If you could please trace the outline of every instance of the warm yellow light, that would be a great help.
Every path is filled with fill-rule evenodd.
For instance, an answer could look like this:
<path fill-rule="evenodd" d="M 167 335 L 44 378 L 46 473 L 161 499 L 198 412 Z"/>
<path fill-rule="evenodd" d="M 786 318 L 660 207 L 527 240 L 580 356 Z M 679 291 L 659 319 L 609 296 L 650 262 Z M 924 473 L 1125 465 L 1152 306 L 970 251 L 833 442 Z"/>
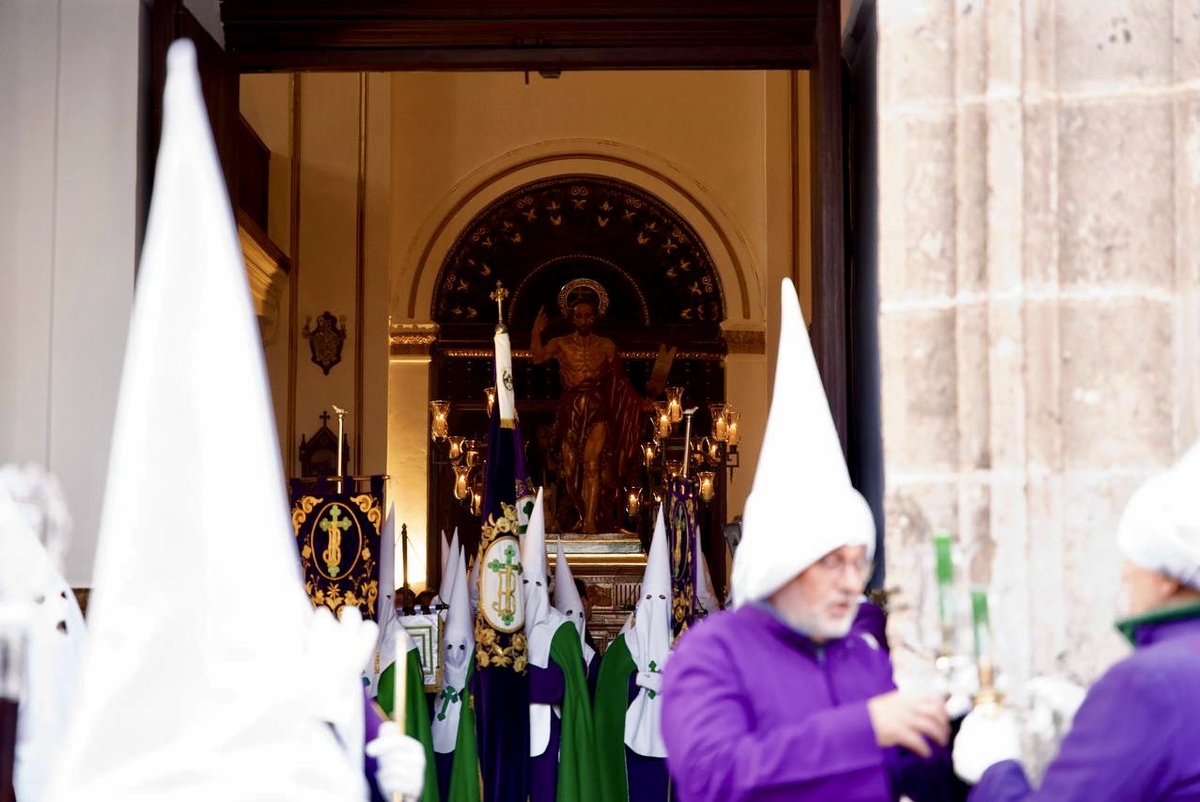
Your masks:
<path fill-rule="evenodd" d="M 448 439 L 448 456 L 451 461 L 456 461 L 461 459 L 463 451 L 463 445 L 465 440 L 465 436 L 450 436 Z"/>
<path fill-rule="evenodd" d="M 455 477 L 454 492 L 455 498 L 461 501 L 467 498 L 470 493 L 468 486 L 468 482 L 470 471 L 470 466 L 466 465 L 456 465 L 454 468 Z"/>
<path fill-rule="evenodd" d="M 711 502 L 715 496 L 715 473 L 711 471 L 701 471 L 696 474 L 699 484 L 699 494 L 702 501 L 707 502 Z"/>
<path fill-rule="evenodd" d="M 431 437 L 436 441 L 441 441 L 445 439 L 449 436 L 449 426 L 448 421 L 451 405 L 449 401 L 441 400 L 435 400 L 430 402 L 431 415 Z"/>
<path fill-rule="evenodd" d="M 666 387 L 665 391 L 667 399 L 667 407 L 670 423 L 679 423 L 682 419 L 682 400 L 683 388 L 679 387 Z"/>
<path fill-rule="evenodd" d="M 484 392 L 485 394 L 487 414 L 489 418 L 491 417 L 496 400 L 496 388 L 494 386 L 485 388 Z"/>

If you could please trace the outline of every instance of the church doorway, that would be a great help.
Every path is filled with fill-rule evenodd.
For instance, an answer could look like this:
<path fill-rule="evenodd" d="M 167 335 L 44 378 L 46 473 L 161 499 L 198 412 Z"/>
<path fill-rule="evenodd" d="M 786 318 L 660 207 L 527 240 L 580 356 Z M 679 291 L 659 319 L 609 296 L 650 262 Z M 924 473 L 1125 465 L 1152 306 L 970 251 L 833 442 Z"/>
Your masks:
<path fill-rule="evenodd" d="M 846 121 L 849 104 L 841 50 L 841 16 L 837 1 L 743 3 L 734 12 L 714 3 L 689 4 L 600 2 L 564 11 L 524 4 L 466 3 L 353 4 L 265 4 L 251 0 L 224 0 L 221 9 L 225 47 L 201 48 L 206 94 L 231 186 L 238 186 L 238 80 L 242 74 L 404 71 L 509 71 L 547 82 L 576 71 L 668 70 L 778 70 L 805 78 L 808 106 L 793 124 L 793 136 L 806 140 L 811 158 L 807 186 L 788 185 L 794 208 L 805 208 L 804 237 L 793 241 L 807 256 L 765 269 L 769 285 L 785 274 L 812 288 L 811 334 L 837 425 L 845 443 L 854 424 L 850 395 L 853 370 L 849 326 L 852 282 L 846 250 Z M 166 44 L 177 35 L 200 36 L 199 28 L 181 0 L 152 5 L 152 81 L 160 85 Z M 452 377 L 462 374 L 449 366 L 454 338 L 441 338 L 441 353 L 431 357 L 430 397 L 455 390 Z M 443 512 L 431 505 L 424 566 L 429 577 L 438 571 L 436 534 Z M 723 337 L 719 326 L 696 323 L 697 354 L 719 354 Z M 283 446 L 290 455 L 307 420 L 297 422 L 294 381 L 284 405 L 291 419 Z M 537 309 L 512 306 L 514 341 L 519 349 Z M 453 334 L 457 323 L 438 319 L 440 296 L 433 296 L 427 312 L 411 313 L 413 318 L 435 322 Z M 351 442 L 351 460 L 365 452 L 361 428 Z M 651 336 L 629 346 L 638 353 L 651 353 Z M 778 305 L 777 287 L 762 306 L 773 311 Z M 156 92 L 152 88 L 150 124 L 158 118 Z M 709 560 L 723 564 L 718 537 Z M 603 271 L 603 256 L 591 255 L 591 267 Z M 654 361 L 647 356 L 638 369 L 647 372 Z M 637 297 L 637 287 L 631 287 L 622 300 Z M 471 352 L 474 344 L 459 341 L 460 350 Z M 802 260 L 809 266 L 805 276 L 797 274 Z M 770 344 L 763 363 L 773 360 Z M 471 334 L 460 327 L 455 336 Z"/>

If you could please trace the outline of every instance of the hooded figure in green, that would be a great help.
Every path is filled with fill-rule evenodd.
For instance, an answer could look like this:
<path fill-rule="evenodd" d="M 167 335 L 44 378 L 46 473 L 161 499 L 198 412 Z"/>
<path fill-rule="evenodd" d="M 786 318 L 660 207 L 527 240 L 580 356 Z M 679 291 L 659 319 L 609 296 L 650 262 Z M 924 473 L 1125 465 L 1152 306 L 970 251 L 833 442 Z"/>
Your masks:
<path fill-rule="evenodd" d="M 598 798 L 592 713 L 579 634 L 572 621 L 551 606 L 548 589 L 544 515 L 540 488 L 522 543 L 523 586 L 530 685 L 530 796 L 532 802 L 592 802 Z"/>
<path fill-rule="evenodd" d="M 662 695 L 661 690 L 661 672 L 671 650 L 671 570 L 663 512 L 660 506 L 638 602 L 632 620 L 614 640 L 603 656 L 596 689 L 595 710 L 602 790 L 605 802 L 660 802 L 668 798 L 670 789 L 665 746 L 661 732 Z"/>

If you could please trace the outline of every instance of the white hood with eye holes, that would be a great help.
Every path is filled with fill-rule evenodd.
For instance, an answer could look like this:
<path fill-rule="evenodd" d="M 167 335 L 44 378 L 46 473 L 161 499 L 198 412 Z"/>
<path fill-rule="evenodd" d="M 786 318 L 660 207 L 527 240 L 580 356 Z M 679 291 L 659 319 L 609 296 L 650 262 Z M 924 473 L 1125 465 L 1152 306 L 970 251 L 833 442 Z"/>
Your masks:
<path fill-rule="evenodd" d="M 527 641 L 527 660 L 532 667 L 547 668 L 551 642 L 558 629 L 570 620 L 550 605 L 548 589 L 545 537 L 545 523 L 542 492 L 539 488 L 529 522 L 522 540 L 521 555 L 525 612 L 525 629 Z M 552 705 L 530 703 L 530 756 L 540 756 L 548 747 Z"/>
<path fill-rule="evenodd" d="M 671 647 L 672 586 L 663 509 L 660 505 L 646 567 L 632 625 L 624 634 L 627 647 L 639 674 L 660 674 L 668 658 Z M 639 755 L 665 759 L 667 752 L 661 733 L 662 694 L 647 687 L 642 687 L 628 709 L 625 720 L 625 744 Z"/>
<path fill-rule="evenodd" d="M 452 558 L 449 565 L 452 575 L 448 614 L 444 638 L 443 671 L 443 686 L 438 695 L 431 728 L 434 751 L 445 754 L 455 750 L 469 667 L 474 657 L 474 612 L 469 603 L 464 556 L 460 548 L 458 554 Z"/>

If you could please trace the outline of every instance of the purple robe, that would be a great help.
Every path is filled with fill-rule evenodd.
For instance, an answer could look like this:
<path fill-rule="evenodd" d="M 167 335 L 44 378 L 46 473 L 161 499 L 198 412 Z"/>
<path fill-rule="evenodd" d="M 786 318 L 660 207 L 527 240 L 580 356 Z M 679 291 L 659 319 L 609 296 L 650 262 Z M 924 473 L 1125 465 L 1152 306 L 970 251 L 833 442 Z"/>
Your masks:
<path fill-rule="evenodd" d="M 1005 761 L 989 768 L 970 794 L 971 802 L 1002 800 L 1054 800 L 1058 802 L 1081 800 L 1200 800 L 1200 656 L 1200 609 L 1190 618 L 1146 624 L 1135 630 L 1136 653 L 1113 666 L 1089 691 L 1055 760 L 1050 765 L 1038 791 L 1033 792 L 1021 766 L 1014 761 Z"/>
<path fill-rule="evenodd" d="M 380 709 L 364 688 L 364 745 L 378 738 L 380 728 L 385 719 Z M 378 762 L 376 758 L 369 755 L 364 755 L 364 770 L 372 802 L 386 802 L 383 795 L 376 782 L 376 773 L 378 769 Z"/>
<path fill-rule="evenodd" d="M 672 797 L 668 768 L 666 759 L 644 756 L 625 746 L 625 752 L 629 802 L 665 802 Z M 628 702 L 632 703 L 642 689 L 636 682 L 637 676 L 636 672 L 629 676 Z"/>
<path fill-rule="evenodd" d="M 664 707 L 662 725 L 675 792 L 682 802 L 856 801 L 895 800 L 903 793 L 917 802 L 951 799 L 951 773 L 947 749 L 935 747 L 933 759 L 923 760 L 907 750 L 878 747 L 866 706 L 867 699 L 895 689 L 887 653 L 855 631 L 845 638 L 818 644 L 784 624 L 765 606 L 747 605 L 734 612 L 718 612 L 695 624 L 680 640 L 664 670 Z"/>
<path fill-rule="evenodd" d="M 550 729 L 547 747 L 540 755 L 529 757 L 529 799 L 533 802 L 554 802 L 557 795 L 557 781 L 562 722 L 560 717 L 552 711 L 550 717 Z M 553 660 L 549 660 L 546 668 L 529 665 L 530 702 L 554 705 L 562 704 L 565 694 L 565 678 L 562 668 Z"/>

